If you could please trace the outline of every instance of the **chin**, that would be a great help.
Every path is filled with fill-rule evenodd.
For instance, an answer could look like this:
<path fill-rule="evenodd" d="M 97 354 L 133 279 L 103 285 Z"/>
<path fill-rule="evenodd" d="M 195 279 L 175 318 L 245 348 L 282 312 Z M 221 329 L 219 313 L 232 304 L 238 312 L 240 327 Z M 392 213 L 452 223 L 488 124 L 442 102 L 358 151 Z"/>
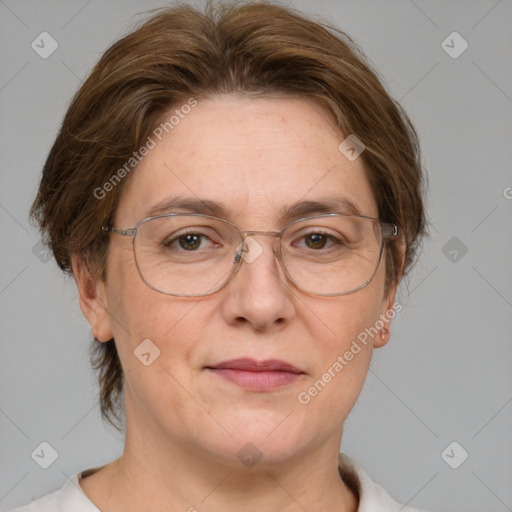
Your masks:
<path fill-rule="evenodd" d="M 266 410 L 239 411 L 235 416 L 227 418 L 213 413 L 216 420 L 228 431 L 229 435 L 219 427 L 214 430 L 210 429 L 211 436 L 204 440 L 204 430 L 200 441 L 207 451 L 214 454 L 223 459 L 223 463 L 233 466 L 238 467 L 242 464 L 249 468 L 258 464 L 258 468 L 267 467 L 285 462 L 309 445 L 315 443 L 315 437 L 310 430 L 312 420 L 305 418 L 299 419 L 294 411 L 287 417 L 293 408 L 272 411 Z"/>
<path fill-rule="evenodd" d="M 233 438 L 227 443 L 223 440 L 218 444 L 214 443 L 210 443 L 203 448 L 215 457 L 220 464 L 236 468 L 259 469 L 261 470 L 265 469 L 269 470 L 287 462 L 300 452 L 302 447 L 298 439 L 282 436 L 271 441 L 263 439 L 259 441 L 246 438 Z"/>

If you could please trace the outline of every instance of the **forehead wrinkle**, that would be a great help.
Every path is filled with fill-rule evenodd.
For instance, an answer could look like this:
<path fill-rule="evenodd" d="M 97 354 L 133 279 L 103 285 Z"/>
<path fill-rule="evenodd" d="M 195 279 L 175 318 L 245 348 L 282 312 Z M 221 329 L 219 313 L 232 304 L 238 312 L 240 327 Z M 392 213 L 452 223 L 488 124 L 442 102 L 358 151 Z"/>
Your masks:
<path fill-rule="evenodd" d="M 202 147 L 202 150 L 213 151 L 211 152 L 233 149 L 241 149 L 249 151 L 256 150 L 290 148 L 296 147 L 297 148 L 305 148 L 310 147 L 320 153 L 330 154 L 330 152 L 324 148 L 316 144 L 311 144 L 310 141 L 304 141 L 299 140 L 295 141 L 273 142 L 264 143 L 250 142 L 238 143 L 228 142 L 210 143 Z"/>

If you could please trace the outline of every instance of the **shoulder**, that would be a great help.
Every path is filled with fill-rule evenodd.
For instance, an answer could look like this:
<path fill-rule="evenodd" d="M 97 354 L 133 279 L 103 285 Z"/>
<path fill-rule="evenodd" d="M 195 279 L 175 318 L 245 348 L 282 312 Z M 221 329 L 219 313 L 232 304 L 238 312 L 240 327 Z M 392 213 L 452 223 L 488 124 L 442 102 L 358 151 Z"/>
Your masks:
<path fill-rule="evenodd" d="M 359 494 L 359 503 L 358 512 L 375 512 L 377 509 L 380 512 L 427 512 L 406 506 L 395 501 L 384 488 L 372 480 L 362 467 L 352 459 L 346 455 L 340 453 L 338 462 L 340 474 L 343 479 L 355 492 Z"/>
<path fill-rule="evenodd" d="M 9 512 L 101 512 L 82 490 L 79 484 L 79 479 L 89 474 L 98 470 L 100 468 L 91 468 L 91 469 L 75 474 L 65 482 L 61 488 L 29 503 L 21 507 L 12 510 Z"/>

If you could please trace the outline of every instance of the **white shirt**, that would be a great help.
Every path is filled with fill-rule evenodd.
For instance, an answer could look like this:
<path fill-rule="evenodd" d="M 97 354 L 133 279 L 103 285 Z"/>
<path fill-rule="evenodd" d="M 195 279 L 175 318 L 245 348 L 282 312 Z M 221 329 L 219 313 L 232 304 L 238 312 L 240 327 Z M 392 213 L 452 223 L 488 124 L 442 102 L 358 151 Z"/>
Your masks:
<path fill-rule="evenodd" d="M 359 494 L 359 503 L 358 512 L 422 512 L 400 504 L 393 500 L 383 487 L 375 483 L 361 467 L 346 455 L 339 454 L 339 467 L 340 475 L 350 489 Z M 33 501 L 29 504 L 13 510 L 10 512 L 101 512 L 87 496 L 79 485 L 79 479 L 98 471 L 101 467 L 83 471 L 75 474 L 64 484 L 62 488 Z"/>

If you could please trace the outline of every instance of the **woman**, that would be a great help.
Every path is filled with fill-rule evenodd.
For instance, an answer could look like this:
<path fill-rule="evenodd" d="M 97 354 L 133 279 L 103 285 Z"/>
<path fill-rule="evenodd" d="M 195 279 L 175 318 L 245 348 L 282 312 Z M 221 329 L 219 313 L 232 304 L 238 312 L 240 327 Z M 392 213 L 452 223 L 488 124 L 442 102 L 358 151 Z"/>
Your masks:
<path fill-rule="evenodd" d="M 207 7 L 205 14 L 186 6 L 163 10 L 107 50 L 73 100 L 46 163 L 39 191 L 32 210 L 61 268 L 75 277 L 82 309 L 95 339 L 102 415 L 114 424 L 126 423 L 124 455 L 109 464 L 77 473 L 63 488 L 17 510 L 115 511 L 150 510 L 344 511 L 413 510 L 398 504 L 353 461 L 339 452 L 344 421 L 362 389 L 373 350 L 389 342 L 397 285 L 410 268 L 425 225 L 422 195 L 423 179 L 416 133 L 400 106 L 391 99 L 348 36 L 269 2 Z"/>

